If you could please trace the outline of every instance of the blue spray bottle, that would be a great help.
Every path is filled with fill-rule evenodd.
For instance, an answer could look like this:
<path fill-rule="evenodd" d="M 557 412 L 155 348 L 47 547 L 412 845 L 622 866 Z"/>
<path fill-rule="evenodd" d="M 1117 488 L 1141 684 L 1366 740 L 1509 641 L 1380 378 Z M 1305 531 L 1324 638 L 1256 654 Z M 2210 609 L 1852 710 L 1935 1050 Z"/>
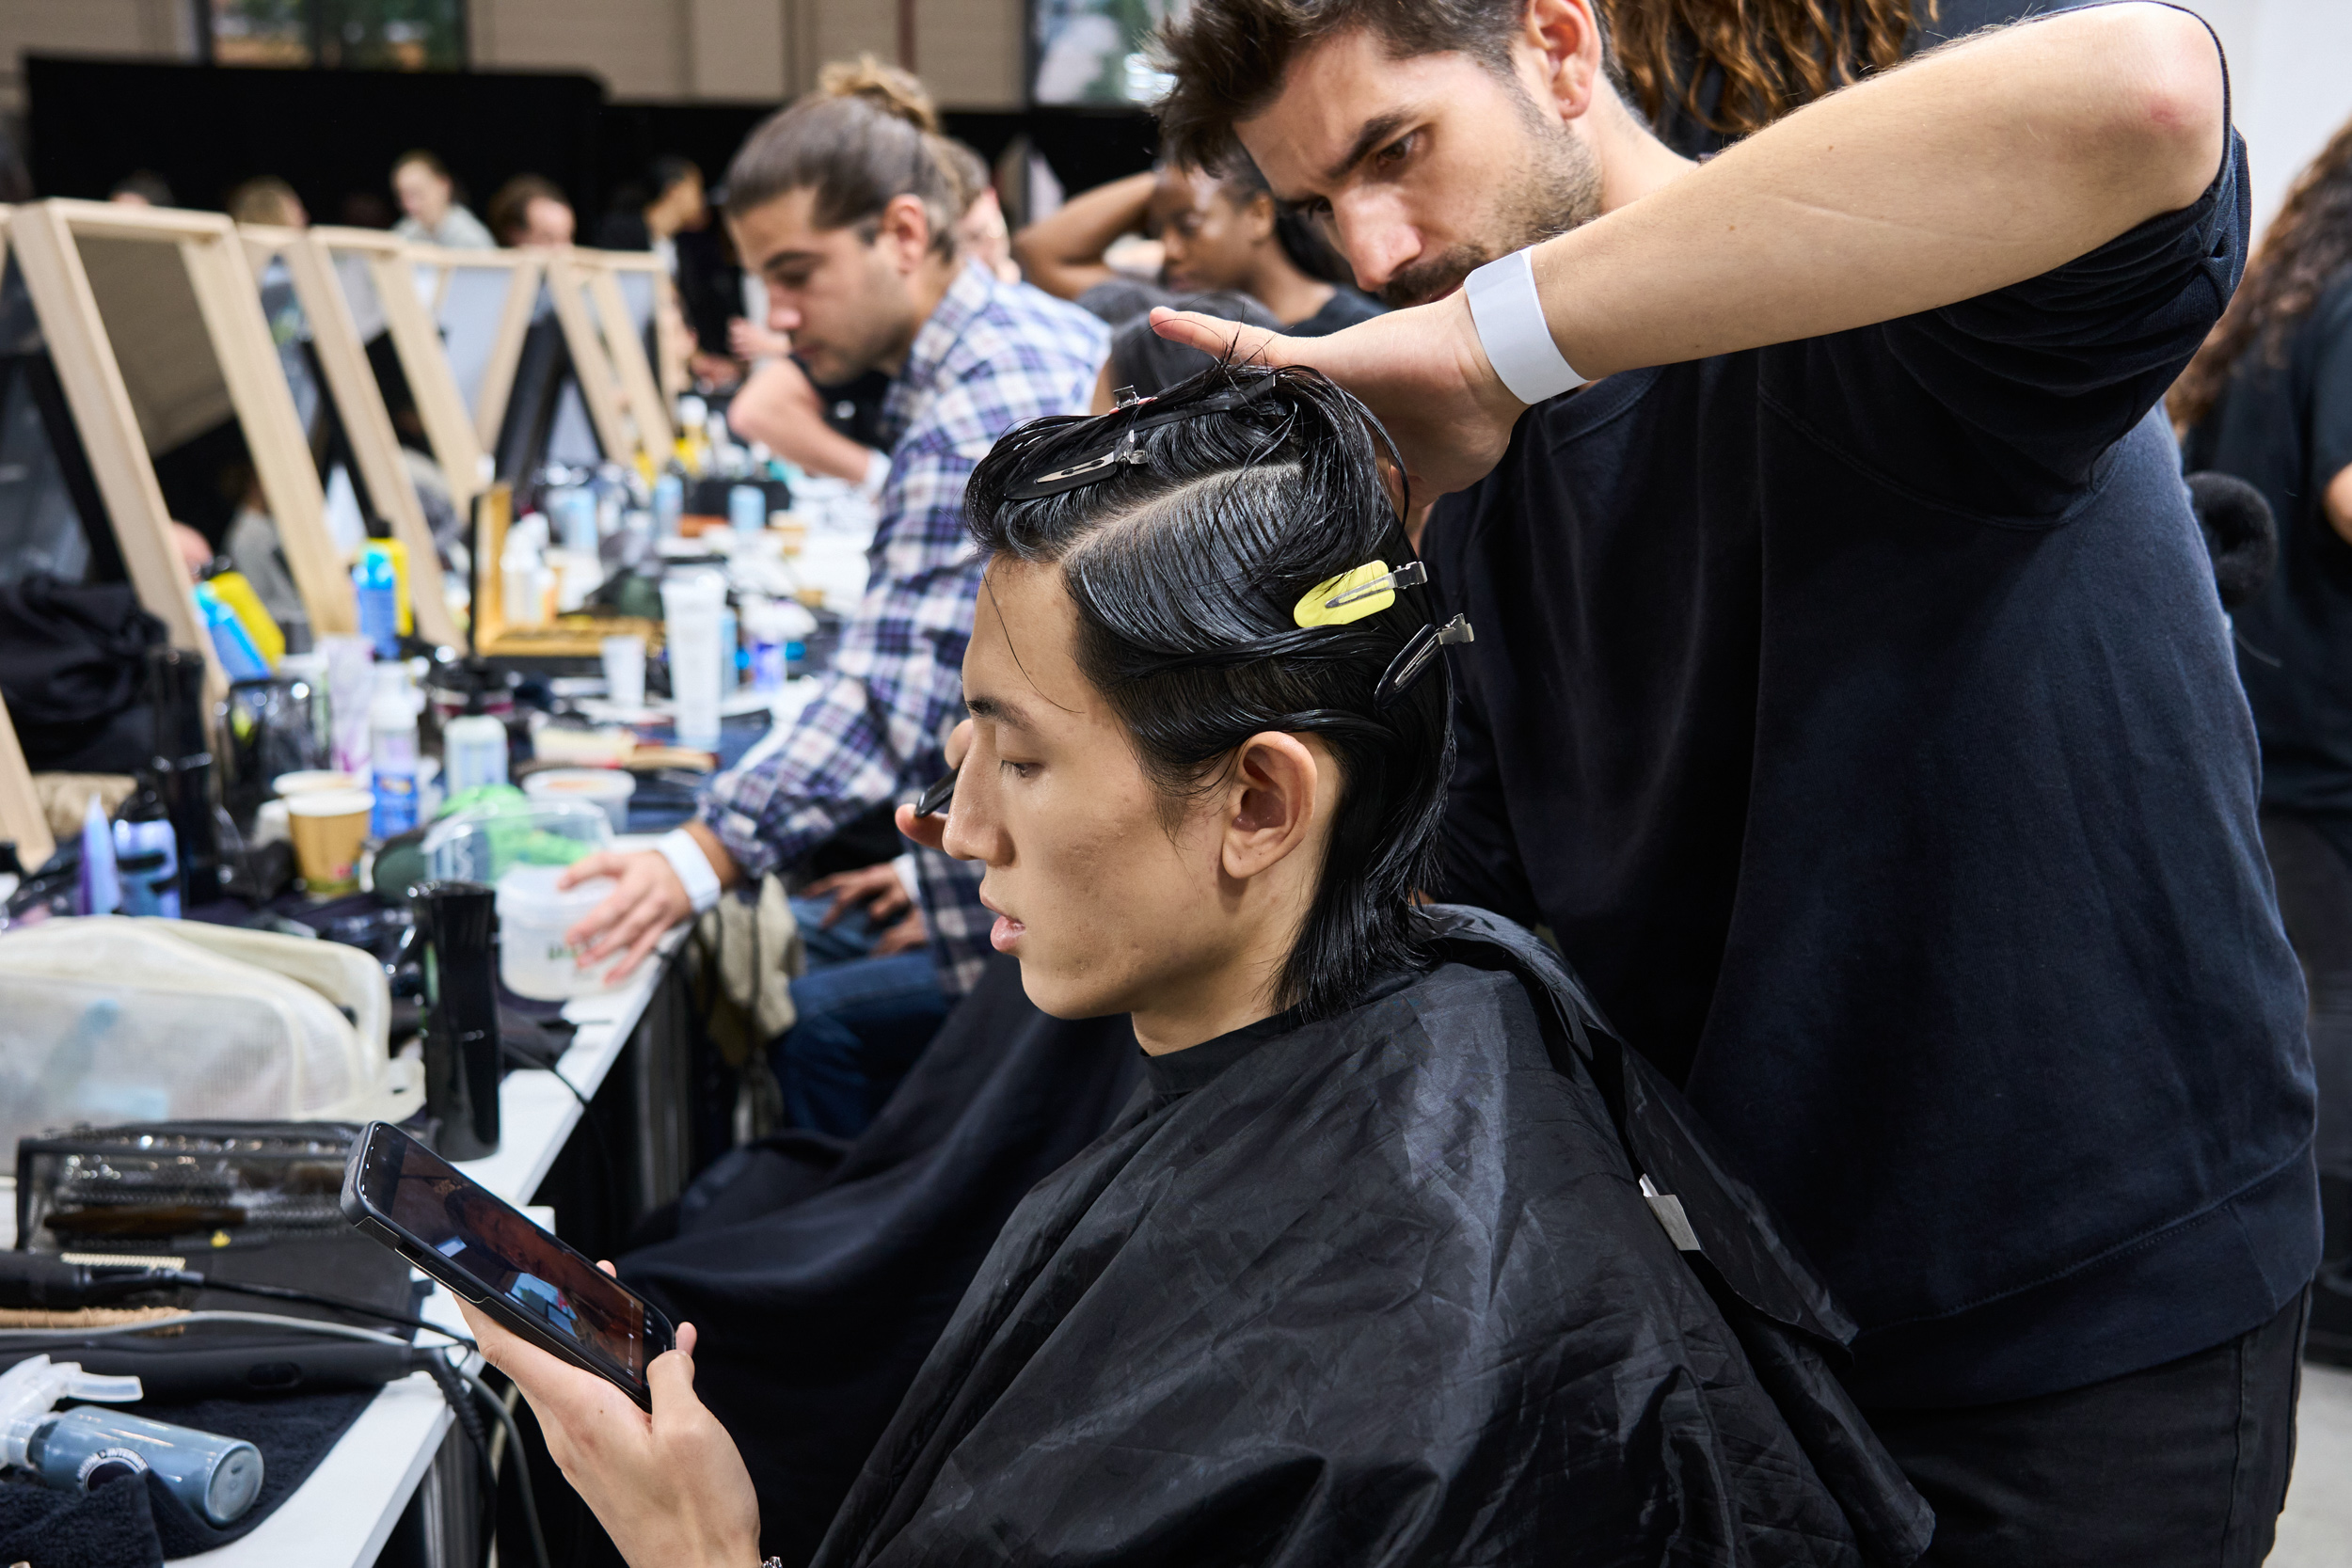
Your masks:
<path fill-rule="evenodd" d="M 231 1523 L 248 1512 L 260 1494 L 263 1477 L 263 1458 L 251 1444 L 131 1415 L 84 1406 L 59 1413 L 52 1408 L 60 1398 L 127 1403 L 143 1396 L 138 1378 L 87 1374 L 77 1362 L 51 1363 L 45 1355 L 35 1355 L 0 1373 L 0 1466 L 28 1470 L 53 1490 L 87 1492 L 116 1479 L 152 1471 L 190 1510 L 217 1527 Z"/>

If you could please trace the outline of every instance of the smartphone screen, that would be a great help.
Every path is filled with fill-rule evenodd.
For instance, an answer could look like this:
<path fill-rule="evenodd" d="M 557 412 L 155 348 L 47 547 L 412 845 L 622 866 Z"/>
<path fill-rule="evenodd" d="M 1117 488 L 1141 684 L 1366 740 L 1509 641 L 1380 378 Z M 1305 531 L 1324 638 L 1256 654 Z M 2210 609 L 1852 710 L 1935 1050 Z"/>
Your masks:
<path fill-rule="evenodd" d="M 414 1243 L 435 1252 L 479 1288 L 575 1345 L 588 1357 L 610 1364 L 642 1385 L 647 1359 L 644 1305 L 582 1257 L 467 1178 L 411 1137 L 381 1126 L 371 1130 L 362 1188 L 367 1201 Z"/>

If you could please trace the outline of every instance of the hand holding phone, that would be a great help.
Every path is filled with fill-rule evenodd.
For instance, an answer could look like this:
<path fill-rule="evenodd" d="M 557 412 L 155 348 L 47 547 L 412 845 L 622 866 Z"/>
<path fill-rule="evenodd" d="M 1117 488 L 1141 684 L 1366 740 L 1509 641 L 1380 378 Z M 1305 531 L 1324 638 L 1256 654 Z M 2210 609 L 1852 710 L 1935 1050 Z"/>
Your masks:
<path fill-rule="evenodd" d="M 760 1560 L 758 1500 L 734 1440 L 694 1393 L 693 1327 L 680 1323 L 675 1350 L 657 1358 L 647 1369 L 651 1411 L 639 1410 L 613 1386 L 524 1342 L 478 1307 L 460 1305 L 486 1356 L 515 1382 L 529 1402 L 555 1462 L 633 1568 L 752 1568 Z"/>
<path fill-rule="evenodd" d="M 394 1250 L 519 1339 L 570 1365 L 610 1381 L 645 1411 L 651 1408 L 646 1369 L 675 1341 L 671 1325 L 653 1306 L 395 1126 L 378 1121 L 366 1127 L 347 1164 L 341 1208 L 358 1229 Z"/>

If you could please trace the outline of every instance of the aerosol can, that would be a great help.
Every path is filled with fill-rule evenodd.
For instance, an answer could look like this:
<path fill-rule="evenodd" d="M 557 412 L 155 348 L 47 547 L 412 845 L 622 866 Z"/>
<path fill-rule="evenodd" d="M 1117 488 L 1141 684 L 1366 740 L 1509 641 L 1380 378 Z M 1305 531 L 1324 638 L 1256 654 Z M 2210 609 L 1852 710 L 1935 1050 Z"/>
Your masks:
<path fill-rule="evenodd" d="M 37 1354 L 0 1373 L 0 1466 L 25 1469 L 55 1490 L 87 1492 L 120 1477 L 151 1471 L 193 1512 L 215 1526 L 226 1526 L 248 1513 L 262 1488 L 263 1459 L 251 1444 L 118 1412 L 81 1407 L 58 1413 L 52 1408 L 61 1399 L 126 1403 L 142 1398 L 139 1378 L 87 1374 L 78 1363 L 54 1363 Z"/>

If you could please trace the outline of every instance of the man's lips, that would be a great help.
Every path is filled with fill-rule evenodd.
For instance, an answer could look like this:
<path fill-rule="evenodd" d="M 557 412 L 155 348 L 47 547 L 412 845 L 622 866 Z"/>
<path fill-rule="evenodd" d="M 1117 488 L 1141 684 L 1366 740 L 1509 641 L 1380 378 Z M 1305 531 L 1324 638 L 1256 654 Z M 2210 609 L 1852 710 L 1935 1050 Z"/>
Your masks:
<path fill-rule="evenodd" d="M 1025 929 L 1025 924 L 999 910 L 983 888 L 979 895 L 981 904 L 998 915 L 990 931 L 991 945 L 997 951 L 1009 953 L 1012 951 Z"/>

